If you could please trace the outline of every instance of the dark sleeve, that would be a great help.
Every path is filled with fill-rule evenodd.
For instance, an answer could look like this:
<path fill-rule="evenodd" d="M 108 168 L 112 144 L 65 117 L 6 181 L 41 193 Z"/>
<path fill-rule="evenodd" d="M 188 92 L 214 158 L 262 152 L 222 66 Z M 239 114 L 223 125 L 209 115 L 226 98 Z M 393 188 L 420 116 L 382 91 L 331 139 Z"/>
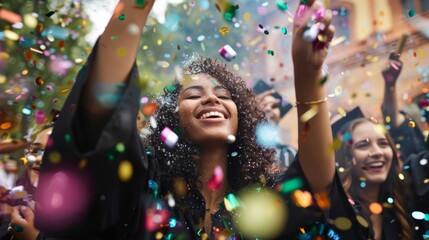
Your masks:
<path fill-rule="evenodd" d="M 426 204 L 422 204 L 429 210 L 429 205 L 427 204 L 429 201 L 429 165 L 428 161 L 429 157 L 429 151 L 427 150 L 417 154 L 413 154 L 405 161 L 404 168 L 407 172 L 410 178 L 417 197 L 417 201 Z"/>
<path fill-rule="evenodd" d="M 405 121 L 397 128 L 393 129 L 389 129 L 389 133 L 390 133 L 393 139 L 395 144 L 400 144 L 401 159 L 405 161 L 411 154 L 416 154 L 426 149 L 425 138 L 420 128 L 416 124 L 413 128 L 410 118 L 405 117 Z"/>
<path fill-rule="evenodd" d="M 155 165 L 146 158 L 146 150 L 142 143 L 136 128 L 136 119 L 139 106 L 140 90 L 136 82 L 138 75 L 135 63 L 126 82 L 122 87 L 121 95 L 112 109 L 112 113 L 108 118 L 101 121 L 100 133 L 92 130 L 86 122 L 87 118 L 83 109 L 83 104 L 92 104 L 81 102 L 86 83 L 93 60 L 94 52 L 101 46 L 96 45 L 85 66 L 80 70 L 73 87 L 56 122 L 44 155 L 43 163 L 41 167 L 39 185 L 35 195 L 37 203 L 35 222 L 36 227 L 47 234 L 57 236 L 90 236 L 95 235 L 115 238 L 116 234 L 126 234 L 137 229 L 133 224 L 140 224 L 133 219 L 135 209 L 141 209 L 139 205 L 143 196 L 148 190 L 148 182 Z"/>
<path fill-rule="evenodd" d="M 287 213 L 288 221 L 282 235 L 282 239 L 301 239 L 307 237 L 315 237 L 315 235 L 310 236 L 314 231 L 318 232 L 322 231 L 325 236 L 331 236 L 328 239 L 355 239 L 368 239 L 370 234 L 369 229 L 359 224 L 356 218 L 360 209 L 350 203 L 343 189 L 337 173 L 335 175 L 329 192 L 327 201 L 331 207 L 324 211 L 318 206 L 317 201 L 302 170 L 298 157 L 292 163 L 288 170 L 282 174 L 278 179 L 279 184 L 277 188 L 282 195 L 287 205 L 288 209 Z M 312 196 L 313 204 L 305 208 L 298 206 L 292 196 L 295 190 L 309 192 Z M 334 224 L 336 219 L 341 217 L 346 219 L 351 225 L 346 229 L 340 229 Z M 300 183 L 298 189 L 290 190 L 290 186 L 291 182 Z M 306 233 L 301 232 L 305 230 Z"/>

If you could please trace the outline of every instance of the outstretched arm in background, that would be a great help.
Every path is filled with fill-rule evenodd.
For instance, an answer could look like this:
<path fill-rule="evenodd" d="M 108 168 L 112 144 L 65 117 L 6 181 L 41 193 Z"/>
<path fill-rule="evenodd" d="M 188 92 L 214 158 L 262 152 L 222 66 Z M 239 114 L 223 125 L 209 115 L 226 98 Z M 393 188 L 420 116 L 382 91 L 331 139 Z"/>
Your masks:
<path fill-rule="evenodd" d="M 404 122 L 405 118 L 400 112 L 398 108 L 398 105 L 396 93 L 396 86 L 397 80 L 401 72 L 402 68 L 402 63 L 399 59 L 399 54 L 395 53 L 391 53 L 389 57 L 388 67 L 387 65 L 383 70 L 382 73 L 385 83 L 384 94 L 382 106 L 382 110 L 384 119 L 388 116 L 390 117 L 390 124 L 393 130 L 397 128 Z"/>
<path fill-rule="evenodd" d="M 105 118 L 111 113 L 112 109 L 105 106 L 102 97 L 106 90 L 108 94 L 114 94 L 119 91 L 118 86 L 125 82 L 134 64 L 142 31 L 155 0 L 145 0 L 145 7 L 140 7 L 135 4 L 135 0 L 121 0 L 118 4 L 113 15 L 108 24 L 103 34 L 100 36 L 98 48 L 96 52 L 94 64 L 91 68 L 84 97 L 84 103 L 86 113 L 91 115 L 88 119 L 93 119 L 90 123 L 91 127 L 100 127 L 97 120 Z M 120 14 L 126 17 L 123 21 L 118 18 Z M 140 31 L 136 32 L 132 29 L 137 29 Z M 118 38 L 112 41 L 112 37 Z"/>
<path fill-rule="evenodd" d="M 332 14 L 330 10 L 323 11 L 321 2 L 315 1 L 308 1 L 309 11 L 315 11 L 324 12 L 323 16 L 320 21 L 324 25 L 324 29 L 319 33 L 326 37 L 326 45 L 314 46 L 312 42 L 305 41 L 303 35 L 310 17 L 305 15 L 295 17 L 295 22 L 292 49 L 292 54 L 294 65 L 296 101 L 297 100 L 299 133 L 298 150 L 299 160 L 305 175 L 314 193 L 319 193 L 327 191 L 331 185 L 335 174 L 335 160 L 332 148 L 333 142 L 327 104 L 324 87 L 320 82 L 322 78 L 322 66 L 327 56 L 329 43 L 332 39 L 334 34 L 334 27 L 330 25 Z M 317 112 L 313 117 L 306 117 L 312 115 L 310 111 Z"/>

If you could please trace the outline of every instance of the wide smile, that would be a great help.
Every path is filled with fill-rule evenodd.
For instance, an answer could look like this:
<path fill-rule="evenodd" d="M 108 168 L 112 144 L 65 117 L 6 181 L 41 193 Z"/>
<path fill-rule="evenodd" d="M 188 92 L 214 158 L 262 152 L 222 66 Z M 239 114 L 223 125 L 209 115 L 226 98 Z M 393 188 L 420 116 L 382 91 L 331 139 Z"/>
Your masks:
<path fill-rule="evenodd" d="M 376 172 L 378 172 L 382 170 L 386 163 L 383 161 L 374 161 L 376 162 L 371 162 L 366 164 L 362 167 L 364 170 L 368 170 Z"/>
<path fill-rule="evenodd" d="M 229 118 L 229 116 L 226 111 L 220 108 L 205 108 L 196 114 L 196 117 L 199 121 L 212 123 L 213 122 L 222 122 Z"/>

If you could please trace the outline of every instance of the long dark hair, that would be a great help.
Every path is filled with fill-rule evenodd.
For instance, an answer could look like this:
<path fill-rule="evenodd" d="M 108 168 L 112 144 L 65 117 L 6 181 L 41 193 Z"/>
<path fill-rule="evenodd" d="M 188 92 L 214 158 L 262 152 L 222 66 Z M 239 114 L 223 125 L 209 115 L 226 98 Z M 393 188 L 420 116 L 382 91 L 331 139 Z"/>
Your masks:
<path fill-rule="evenodd" d="M 410 224 L 408 211 L 405 202 L 405 197 L 411 195 L 406 193 L 406 189 L 408 189 L 408 177 L 406 177 L 402 180 L 398 177 L 400 173 L 406 176 L 406 172 L 402 171 L 402 162 L 399 158 L 399 154 L 390 135 L 387 132 L 385 135 L 390 147 L 393 151 L 392 164 L 385 181 L 381 184 L 380 188 L 379 199 L 386 199 L 391 195 L 394 199 L 394 205 L 395 215 L 399 222 L 401 228 L 403 239 L 412 239 L 412 233 Z M 353 172 L 352 153 L 352 143 L 350 139 L 355 128 L 359 125 L 370 121 L 373 124 L 378 124 L 366 118 L 358 118 L 345 125 L 340 131 L 340 136 L 347 136 L 335 153 L 338 168 L 342 170 L 339 173 L 343 187 L 346 192 L 352 199 L 359 200 L 361 199 L 359 195 L 360 181 L 359 177 Z"/>
<path fill-rule="evenodd" d="M 245 83 L 242 78 L 236 75 L 227 67 L 219 61 L 215 59 L 199 57 L 188 65 L 184 70 L 185 76 L 200 74 L 201 73 L 210 75 L 230 91 L 233 100 L 237 106 L 238 114 L 238 131 L 236 137 L 236 141 L 229 146 L 228 165 L 228 180 L 230 191 L 235 192 L 246 186 L 254 184 L 262 185 L 272 182 L 274 177 L 270 173 L 271 167 L 273 166 L 275 150 L 261 147 L 256 142 L 255 133 L 255 129 L 258 123 L 266 122 L 263 111 L 258 107 L 254 93 L 246 87 Z M 188 184 L 198 188 L 200 174 L 197 169 L 195 159 L 198 155 L 198 148 L 183 134 L 179 122 L 179 118 L 177 110 L 179 94 L 181 87 L 180 82 L 176 80 L 172 86 L 166 87 L 165 93 L 157 99 L 158 109 L 155 115 L 157 126 L 150 128 L 151 133 L 148 137 L 149 145 L 153 146 L 156 150 L 156 157 L 159 163 L 161 177 L 161 193 L 171 192 L 175 182 L 178 178 L 182 179 Z M 171 149 L 165 146 L 160 139 L 160 133 L 166 126 L 173 130 L 179 135 L 179 139 L 175 147 Z"/>

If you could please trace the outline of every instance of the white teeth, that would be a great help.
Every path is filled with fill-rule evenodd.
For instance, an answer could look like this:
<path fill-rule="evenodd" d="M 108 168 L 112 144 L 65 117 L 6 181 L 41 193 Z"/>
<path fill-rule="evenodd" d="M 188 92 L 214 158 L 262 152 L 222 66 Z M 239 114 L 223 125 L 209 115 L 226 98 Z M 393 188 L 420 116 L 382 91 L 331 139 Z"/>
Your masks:
<path fill-rule="evenodd" d="M 205 119 L 213 116 L 217 117 L 224 118 L 224 115 L 222 113 L 215 111 L 211 111 L 213 112 L 209 112 L 204 114 L 199 118 L 201 119 Z"/>
<path fill-rule="evenodd" d="M 376 162 L 374 163 L 369 164 L 369 167 L 375 167 L 373 168 L 380 167 L 381 167 L 385 164 L 381 162 Z"/>

